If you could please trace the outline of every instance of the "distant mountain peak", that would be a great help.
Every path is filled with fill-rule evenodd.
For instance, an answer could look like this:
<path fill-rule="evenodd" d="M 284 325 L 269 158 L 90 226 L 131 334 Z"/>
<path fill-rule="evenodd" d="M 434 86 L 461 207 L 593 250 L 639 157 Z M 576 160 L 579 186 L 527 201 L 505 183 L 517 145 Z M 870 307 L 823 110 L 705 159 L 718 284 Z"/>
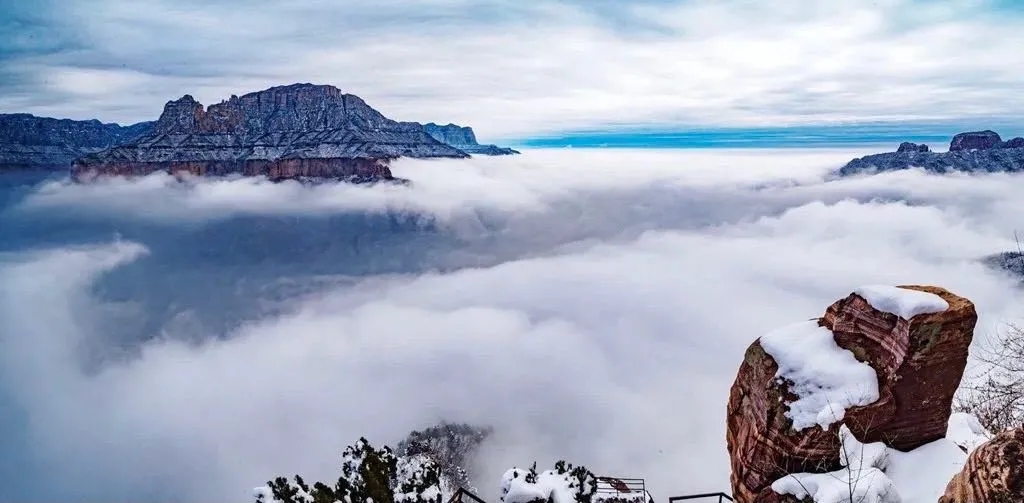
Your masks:
<path fill-rule="evenodd" d="M 190 95 L 168 102 L 150 134 L 123 145 L 79 159 L 72 170 L 77 179 L 106 174 L 146 174 L 156 171 L 187 172 L 199 175 L 240 173 L 247 175 L 262 175 L 277 179 L 303 177 L 369 180 L 390 179 L 389 161 L 399 157 L 430 158 L 468 158 L 464 151 L 436 140 L 417 123 L 393 121 L 373 108 L 360 98 L 329 85 L 291 84 L 249 93 L 205 107 Z"/>
<path fill-rule="evenodd" d="M 495 145 L 480 145 L 477 140 L 474 132 L 471 127 L 465 127 L 450 123 L 443 126 L 431 122 L 423 125 L 426 132 L 436 139 L 472 154 L 497 155 L 503 155 L 518 154 L 519 152 L 509 148 L 499 147 Z"/>
<path fill-rule="evenodd" d="M 838 171 L 840 176 L 881 171 L 889 171 L 913 168 L 921 168 L 931 172 L 944 173 L 956 171 L 965 172 L 1024 172 L 1024 138 L 1017 137 L 1003 142 L 999 134 L 991 130 L 982 130 L 959 133 L 952 137 L 948 152 L 932 152 L 927 145 L 902 142 L 896 151 L 870 155 L 852 160 Z"/>

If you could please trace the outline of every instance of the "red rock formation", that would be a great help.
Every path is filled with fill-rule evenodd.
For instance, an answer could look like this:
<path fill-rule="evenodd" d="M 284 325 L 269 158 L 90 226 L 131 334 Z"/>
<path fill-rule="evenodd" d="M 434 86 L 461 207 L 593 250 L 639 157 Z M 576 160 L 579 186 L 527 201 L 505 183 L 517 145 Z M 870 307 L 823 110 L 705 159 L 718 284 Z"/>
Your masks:
<path fill-rule="evenodd" d="M 73 179 L 77 181 L 88 181 L 100 176 L 142 176 L 161 171 L 173 174 L 187 173 L 195 176 L 240 174 L 246 176 L 265 176 L 271 180 L 281 180 L 307 177 L 312 178 L 348 179 L 363 181 L 388 180 L 395 179 L 385 161 L 377 159 L 313 158 L 311 159 L 288 159 L 268 160 L 256 159 L 232 162 L 216 161 L 173 161 L 140 163 L 128 161 L 111 161 L 87 166 L 79 165 L 72 172 Z"/>
<path fill-rule="evenodd" d="M 969 457 L 963 470 L 950 481 L 943 496 L 939 499 L 939 503 L 1015 503 L 1024 502 L 1024 428 L 1018 428 L 1001 434 L 977 448 Z"/>
<path fill-rule="evenodd" d="M 869 364 L 878 374 L 880 399 L 870 405 L 848 409 L 844 420 L 856 437 L 866 442 L 885 441 L 889 446 L 902 450 L 909 450 L 943 437 L 950 414 L 952 398 L 962 376 L 977 317 L 973 304 L 968 300 L 936 287 L 909 286 L 905 288 L 933 293 L 945 299 L 950 308 L 940 313 L 917 315 L 908 320 L 875 309 L 856 293 L 831 305 L 817 324 L 832 331 L 837 345 L 852 352 L 858 360 Z M 785 414 L 789 403 L 796 399 L 786 383 L 776 379 L 777 364 L 756 340 L 748 349 L 730 394 L 727 422 L 727 443 L 731 458 L 733 495 L 739 503 L 788 501 L 772 492 L 770 484 L 789 473 L 834 471 L 839 468 L 838 422 L 826 430 L 814 427 L 796 431 Z"/>
<path fill-rule="evenodd" d="M 847 414 L 846 422 L 861 441 L 868 443 L 881 441 L 898 450 L 908 451 L 944 437 L 946 433 L 954 396 L 962 378 L 977 317 L 973 303 L 941 288 L 922 286 L 910 286 L 906 288 L 937 294 L 951 306 L 945 312 L 917 315 L 909 321 L 892 314 L 878 312 L 859 296 L 852 295 L 830 306 L 821 322 L 833 332 L 838 345 L 851 351 L 859 360 L 870 363 L 880 378 L 880 399 L 872 405 Z"/>

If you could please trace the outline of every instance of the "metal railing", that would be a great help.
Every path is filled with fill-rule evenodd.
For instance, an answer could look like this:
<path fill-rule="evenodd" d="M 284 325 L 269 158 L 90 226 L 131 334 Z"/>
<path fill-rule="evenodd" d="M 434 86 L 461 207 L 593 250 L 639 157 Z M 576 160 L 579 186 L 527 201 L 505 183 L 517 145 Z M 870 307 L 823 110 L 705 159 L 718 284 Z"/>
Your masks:
<path fill-rule="evenodd" d="M 715 493 L 707 493 L 669 497 L 669 503 L 674 503 L 678 501 L 700 499 L 717 498 L 719 503 L 723 503 L 725 501 L 733 502 L 734 501 L 732 497 L 722 492 Z"/>
<path fill-rule="evenodd" d="M 644 495 L 642 503 L 647 503 L 648 494 L 645 487 L 644 479 L 626 479 L 610 477 L 598 477 L 598 483 L 597 493 L 614 495 L 619 494 L 623 495 L 639 493 Z M 728 494 L 720 492 L 669 497 L 669 503 L 691 500 L 717 498 L 718 503 L 733 502 L 733 498 Z M 447 503 L 487 503 L 479 497 L 465 489 L 460 486 Z M 601 499 L 612 499 L 616 496 L 607 496 Z"/>
<path fill-rule="evenodd" d="M 486 503 L 486 502 L 471 492 L 461 487 L 459 487 L 453 496 L 449 499 L 447 503 Z M 463 498 L 468 496 L 468 500 Z"/>
<path fill-rule="evenodd" d="M 597 477 L 597 483 L 596 494 L 601 496 L 600 500 L 606 500 L 636 501 L 636 503 L 647 503 L 648 495 L 645 485 L 644 479 L 633 478 L 603 477 Z"/>

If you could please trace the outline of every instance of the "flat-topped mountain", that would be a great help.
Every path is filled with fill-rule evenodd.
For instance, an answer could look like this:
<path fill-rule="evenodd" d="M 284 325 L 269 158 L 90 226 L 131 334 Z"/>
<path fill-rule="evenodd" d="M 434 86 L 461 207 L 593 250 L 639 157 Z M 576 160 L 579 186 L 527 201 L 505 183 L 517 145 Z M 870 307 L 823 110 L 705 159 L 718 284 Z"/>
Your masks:
<path fill-rule="evenodd" d="M 435 139 L 471 154 L 496 155 L 506 155 L 519 154 L 519 152 L 510 148 L 496 146 L 491 144 L 483 145 L 479 144 L 472 128 L 460 126 L 451 123 L 442 126 L 431 122 L 424 125 L 425 130 Z"/>
<path fill-rule="evenodd" d="M 466 152 L 436 140 L 419 123 L 394 121 L 385 117 L 358 97 L 328 85 L 294 84 L 246 94 L 205 108 L 190 95 L 168 103 L 149 133 L 112 148 L 78 158 L 72 169 L 73 177 L 80 180 L 100 175 L 143 175 L 159 171 L 200 175 L 262 175 L 272 179 L 303 178 L 337 178 L 355 181 L 372 181 L 392 178 L 388 162 L 399 157 L 428 158 L 466 158 Z"/>
<path fill-rule="evenodd" d="M 147 133 L 153 125 L 152 121 L 125 126 L 93 120 L 81 121 L 40 117 L 29 114 L 18 113 L 14 114 L 0 114 L 0 169 L 13 168 L 67 169 L 75 159 L 83 155 L 99 151 Z"/>
<path fill-rule="evenodd" d="M 990 130 L 981 131 L 960 133 L 954 136 L 947 152 L 933 152 L 927 145 L 904 142 L 893 152 L 870 155 L 852 160 L 838 171 L 841 176 L 869 172 L 898 170 L 919 167 L 931 172 L 944 173 L 957 171 L 966 172 L 1015 172 L 1024 171 L 1024 138 L 1017 137 L 1004 142 L 998 134 Z"/>

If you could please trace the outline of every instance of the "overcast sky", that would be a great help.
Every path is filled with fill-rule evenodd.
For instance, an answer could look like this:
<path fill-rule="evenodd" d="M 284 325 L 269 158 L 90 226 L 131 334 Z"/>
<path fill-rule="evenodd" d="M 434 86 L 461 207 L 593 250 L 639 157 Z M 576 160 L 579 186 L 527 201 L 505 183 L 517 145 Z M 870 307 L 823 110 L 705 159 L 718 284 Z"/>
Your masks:
<path fill-rule="evenodd" d="M 673 1 L 547 0 L 341 0 L 229 0 L 214 3 L 196 0 L 0 0 L 0 111 L 127 123 L 156 118 L 165 102 L 189 92 L 205 104 L 274 85 L 301 82 L 331 84 L 358 95 L 394 119 L 470 123 L 484 139 L 516 139 L 569 130 L 644 125 L 677 127 L 769 125 L 1006 116 L 1023 113 L 1024 69 L 1017 63 L 1024 36 L 1021 11 L 1012 2 L 989 0 L 914 1 L 910 0 Z"/>

